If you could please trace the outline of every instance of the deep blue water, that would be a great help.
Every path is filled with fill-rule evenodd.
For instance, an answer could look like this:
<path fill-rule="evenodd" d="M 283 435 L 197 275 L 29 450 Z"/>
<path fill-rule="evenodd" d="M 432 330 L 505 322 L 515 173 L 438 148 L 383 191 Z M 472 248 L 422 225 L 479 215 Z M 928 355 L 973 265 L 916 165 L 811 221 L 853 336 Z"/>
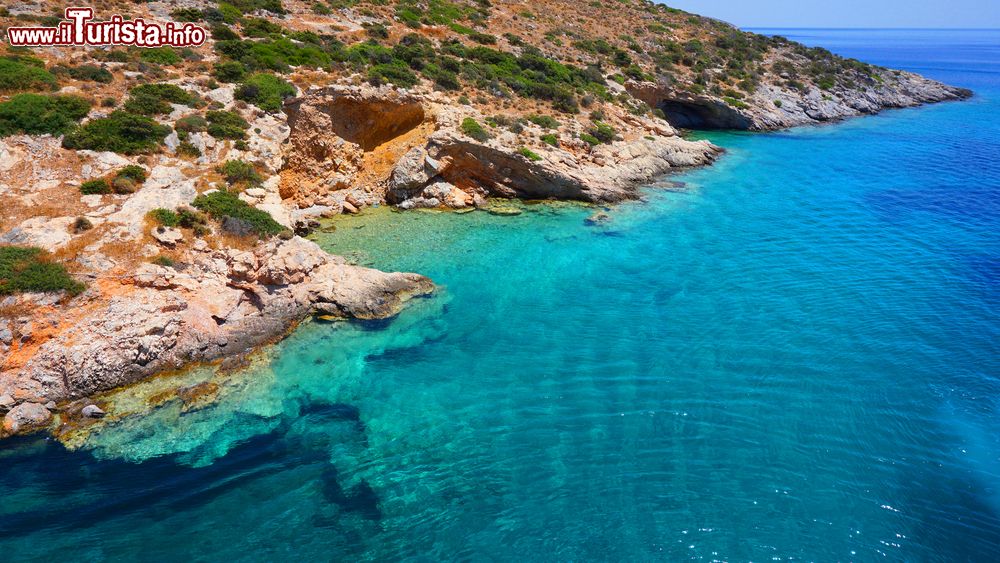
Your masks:
<path fill-rule="evenodd" d="M 729 153 L 718 165 L 678 177 L 685 189 L 650 187 L 645 201 L 613 208 L 608 226 L 587 226 L 588 208 L 536 206 L 516 217 L 411 212 L 348 219 L 319 241 L 328 248 L 374 266 L 427 273 L 443 288 L 387 324 L 306 324 L 247 373 L 216 376 L 223 390 L 216 405 L 183 413 L 176 402 L 101 430 L 78 452 L 36 438 L 0 445 L 0 552 L 5 560 L 330 560 L 833 560 L 990 561 L 1000 554 L 1000 100 L 1000 31 L 779 30 L 785 36 L 879 64 L 910 69 L 977 91 L 975 99 L 773 134 L 708 134 Z"/>

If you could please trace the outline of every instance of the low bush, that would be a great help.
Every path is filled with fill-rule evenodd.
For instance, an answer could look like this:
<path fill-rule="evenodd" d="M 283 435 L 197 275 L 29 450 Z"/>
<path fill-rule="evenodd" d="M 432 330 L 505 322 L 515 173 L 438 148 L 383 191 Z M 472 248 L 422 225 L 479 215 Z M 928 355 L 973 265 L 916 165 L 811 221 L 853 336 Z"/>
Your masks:
<path fill-rule="evenodd" d="M 79 234 L 89 230 L 93 228 L 93 223 L 86 217 L 81 216 L 76 218 L 71 226 L 72 233 Z"/>
<path fill-rule="evenodd" d="M 247 78 L 236 91 L 235 97 L 252 104 L 265 111 L 274 113 L 281 110 L 284 99 L 295 95 L 296 89 L 292 84 L 274 75 L 263 73 L 257 73 Z"/>
<path fill-rule="evenodd" d="M 241 229 L 245 229 L 249 232 L 263 238 L 273 236 L 285 231 L 285 227 L 278 223 L 265 211 L 254 208 L 242 200 L 234 193 L 220 190 L 198 196 L 192 204 L 196 208 L 206 213 L 217 220 L 222 221 L 225 229 L 236 234 L 242 234 Z"/>
<path fill-rule="evenodd" d="M 531 115 L 526 118 L 533 123 L 545 129 L 554 129 L 559 127 L 560 123 L 553 117 L 546 115 Z"/>
<path fill-rule="evenodd" d="M 542 157 L 536 153 L 526 147 L 523 147 L 518 150 L 518 153 L 532 161 L 541 161 Z"/>
<path fill-rule="evenodd" d="M 259 185 L 263 180 L 252 164 L 248 162 L 240 160 L 228 160 L 216 168 L 216 171 L 223 175 L 228 183 L 231 185 L 241 184 L 251 186 Z"/>
<path fill-rule="evenodd" d="M 580 139 L 592 146 L 595 146 L 601 144 L 601 141 L 592 135 L 587 133 L 583 133 L 579 135 Z"/>
<path fill-rule="evenodd" d="M 34 247 L 0 246 L 0 296 L 26 292 L 45 292 L 66 291 L 73 295 L 83 292 L 85 286 L 72 278 L 61 264 L 50 262 L 48 254 L 42 249 Z"/>
<path fill-rule="evenodd" d="M 226 83 L 234 83 L 242 81 L 246 75 L 246 69 L 244 65 L 235 61 L 224 61 L 214 65 L 213 75 L 218 81 Z"/>
<path fill-rule="evenodd" d="M 284 28 L 268 20 L 256 18 L 244 18 L 241 24 L 241 30 L 243 35 L 247 37 L 263 38 L 275 35 L 281 36 L 284 32 Z"/>
<path fill-rule="evenodd" d="M 81 97 L 69 95 L 45 95 L 24 93 L 16 95 L 9 100 L 0 104 L 0 137 L 19 133 L 32 134 L 62 134 L 74 127 L 90 111 L 90 102 Z"/>
<path fill-rule="evenodd" d="M 76 80 L 89 81 L 103 83 L 111 83 L 115 76 L 108 70 L 96 65 L 81 65 L 74 67 L 53 67 L 52 72 L 59 74 L 64 74 Z"/>
<path fill-rule="evenodd" d="M 111 183 L 111 189 L 116 194 L 122 195 L 134 193 L 137 188 L 137 182 L 127 177 L 115 177 Z"/>
<path fill-rule="evenodd" d="M 601 143 L 610 143 L 614 140 L 616 133 L 613 127 L 601 121 L 595 121 L 594 126 L 587 132 L 596 139 Z"/>
<path fill-rule="evenodd" d="M 96 179 L 83 182 L 80 187 L 81 194 L 88 195 L 106 194 L 111 193 L 111 189 L 107 181 L 103 179 Z"/>
<path fill-rule="evenodd" d="M 151 263 L 155 264 L 160 266 L 173 268 L 176 264 L 175 260 L 168 256 L 160 254 L 151 259 Z"/>
<path fill-rule="evenodd" d="M 0 91 L 7 92 L 30 90 L 51 90 L 57 87 L 57 78 L 45 69 L 43 61 L 34 57 L 14 56 L 0 57 Z"/>
<path fill-rule="evenodd" d="M 163 208 L 158 208 L 150 211 L 147 215 L 148 218 L 161 226 L 168 227 L 175 227 L 179 225 L 179 215 L 174 211 Z"/>
<path fill-rule="evenodd" d="M 194 132 L 202 132 L 207 131 L 208 125 L 208 121 L 200 115 L 190 115 L 178 119 L 174 124 L 174 129 L 179 132 L 193 133 Z"/>
<path fill-rule="evenodd" d="M 490 139 L 491 135 L 474 119 L 469 116 L 462 121 L 460 128 L 464 134 L 480 142 L 484 142 Z"/>
<path fill-rule="evenodd" d="M 147 177 L 147 172 L 142 166 L 136 165 L 128 165 L 116 171 L 116 178 L 126 178 L 138 183 L 141 183 L 145 181 Z"/>
<path fill-rule="evenodd" d="M 249 125 L 240 115 L 232 111 L 210 111 L 205 114 L 209 124 L 206 131 L 213 137 L 219 139 L 229 139 L 242 140 L 246 138 L 246 131 Z"/>
<path fill-rule="evenodd" d="M 149 63 L 165 65 L 173 65 L 179 63 L 182 59 L 171 46 L 167 46 L 152 48 L 142 48 L 140 52 L 140 59 Z"/>
<path fill-rule="evenodd" d="M 139 115 L 154 115 L 168 113 L 172 111 L 171 103 L 186 105 L 190 105 L 197 100 L 191 93 L 173 84 L 159 83 L 155 84 L 143 84 L 130 89 L 129 97 L 124 106 L 125 110 Z"/>
<path fill-rule="evenodd" d="M 544 134 L 540 136 L 540 140 L 545 143 L 552 146 L 557 147 L 559 146 L 559 142 L 558 137 L 554 134 Z"/>
<path fill-rule="evenodd" d="M 181 156 L 188 157 L 196 158 L 202 156 L 202 153 L 200 149 L 189 141 L 184 141 L 178 144 L 177 150 L 177 154 Z"/>
<path fill-rule="evenodd" d="M 72 131 L 65 136 L 62 143 L 63 148 L 84 150 L 111 151 L 130 155 L 153 152 L 160 146 L 170 131 L 170 127 L 162 125 L 147 117 L 122 111 L 115 111 L 107 117 L 90 121 Z"/>
<path fill-rule="evenodd" d="M 408 88 L 417 84 L 420 79 L 404 64 L 396 62 L 392 63 L 377 64 L 371 67 L 368 72 L 368 81 L 374 85 L 378 86 L 384 83 L 390 83 L 404 88 Z"/>

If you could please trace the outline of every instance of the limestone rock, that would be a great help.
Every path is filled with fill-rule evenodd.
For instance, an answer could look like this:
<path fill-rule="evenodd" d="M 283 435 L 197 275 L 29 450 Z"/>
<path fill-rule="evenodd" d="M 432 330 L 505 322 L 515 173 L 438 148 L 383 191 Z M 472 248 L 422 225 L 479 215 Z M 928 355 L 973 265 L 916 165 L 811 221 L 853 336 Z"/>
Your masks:
<path fill-rule="evenodd" d="M 106 415 L 105 411 L 95 405 L 91 404 L 84 407 L 81 411 L 82 415 L 87 418 L 101 418 Z"/>
<path fill-rule="evenodd" d="M 159 242 L 169 247 L 173 247 L 184 239 L 183 233 L 178 229 L 170 227 L 159 226 L 152 229 L 151 234 L 152 237 Z"/>
<path fill-rule="evenodd" d="M 2 432 L 4 436 L 26 433 L 43 428 L 52 420 L 52 413 L 42 405 L 37 403 L 25 402 L 14 407 L 4 416 L 2 428 Z"/>

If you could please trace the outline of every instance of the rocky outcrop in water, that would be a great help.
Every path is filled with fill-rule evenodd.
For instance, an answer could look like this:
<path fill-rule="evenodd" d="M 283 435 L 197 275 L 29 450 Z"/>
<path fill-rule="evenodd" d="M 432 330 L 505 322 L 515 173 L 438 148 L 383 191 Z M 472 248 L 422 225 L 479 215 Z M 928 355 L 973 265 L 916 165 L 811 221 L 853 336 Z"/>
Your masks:
<path fill-rule="evenodd" d="M 238 358 L 262 344 L 280 338 L 301 319 L 313 313 L 359 319 L 376 319 L 394 316 L 408 299 L 434 291 L 430 280 L 417 274 L 391 273 L 346 264 L 343 259 L 327 254 L 313 243 L 297 237 L 287 241 L 274 241 L 246 251 L 206 248 L 195 253 L 191 262 L 175 269 L 147 263 L 115 286 L 106 281 L 98 292 L 79 298 L 75 312 L 26 319 L 18 328 L 17 348 L 25 349 L 45 330 L 46 338 L 21 365 L 10 365 L 0 376 L 0 395 L 13 398 L 5 419 L 5 432 L 13 433 L 36 428 L 47 422 L 45 403 L 67 401 L 138 381 L 157 373 L 180 368 L 193 363 Z"/>
<path fill-rule="evenodd" d="M 973 94 L 967 89 L 949 86 L 913 73 L 881 69 L 874 77 L 857 77 L 850 87 L 832 86 L 827 89 L 809 83 L 793 88 L 772 76 L 749 96 L 739 100 L 704 94 L 694 94 L 665 83 L 631 81 L 625 84 L 630 94 L 650 105 L 663 111 L 668 121 L 678 127 L 693 129 L 725 129 L 763 131 L 829 122 L 862 115 L 878 113 L 886 109 L 911 107 L 945 101 L 965 99 Z"/>

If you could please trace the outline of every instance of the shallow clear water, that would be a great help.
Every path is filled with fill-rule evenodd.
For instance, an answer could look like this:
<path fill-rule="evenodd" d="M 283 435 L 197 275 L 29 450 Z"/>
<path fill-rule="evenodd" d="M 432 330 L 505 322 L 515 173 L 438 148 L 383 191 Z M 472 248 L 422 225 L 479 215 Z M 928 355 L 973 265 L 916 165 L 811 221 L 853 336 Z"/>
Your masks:
<path fill-rule="evenodd" d="M 217 405 L 185 414 L 173 405 L 105 429 L 77 453 L 37 439 L 2 444 L 0 462 L 0 550 L 7 559 L 251 560 L 299 557 L 323 560 L 679 560 L 992 560 L 1000 553 L 1000 317 L 1000 32 L 780 31 L 785 35 L 874 62 L 916 70 L 977 91 L 972 101 L 899 111 L 837 125 L 769 134 L 711 134 L 729 153 L 717 166 L 672 178 L 687 183 L 683 190 L 651 187 L 645 201 L 613 208 L 609 225 L 587 226 L 590 208 L 533 206 L 518 217 L 386 212 L 338 223 L 338 231 L 318 238 L 325 247 L 381 268 L 417 271 L 431 276 L 443 289 L 386 324 L 308 323 L 244 375 L 228 377 Z"/>

